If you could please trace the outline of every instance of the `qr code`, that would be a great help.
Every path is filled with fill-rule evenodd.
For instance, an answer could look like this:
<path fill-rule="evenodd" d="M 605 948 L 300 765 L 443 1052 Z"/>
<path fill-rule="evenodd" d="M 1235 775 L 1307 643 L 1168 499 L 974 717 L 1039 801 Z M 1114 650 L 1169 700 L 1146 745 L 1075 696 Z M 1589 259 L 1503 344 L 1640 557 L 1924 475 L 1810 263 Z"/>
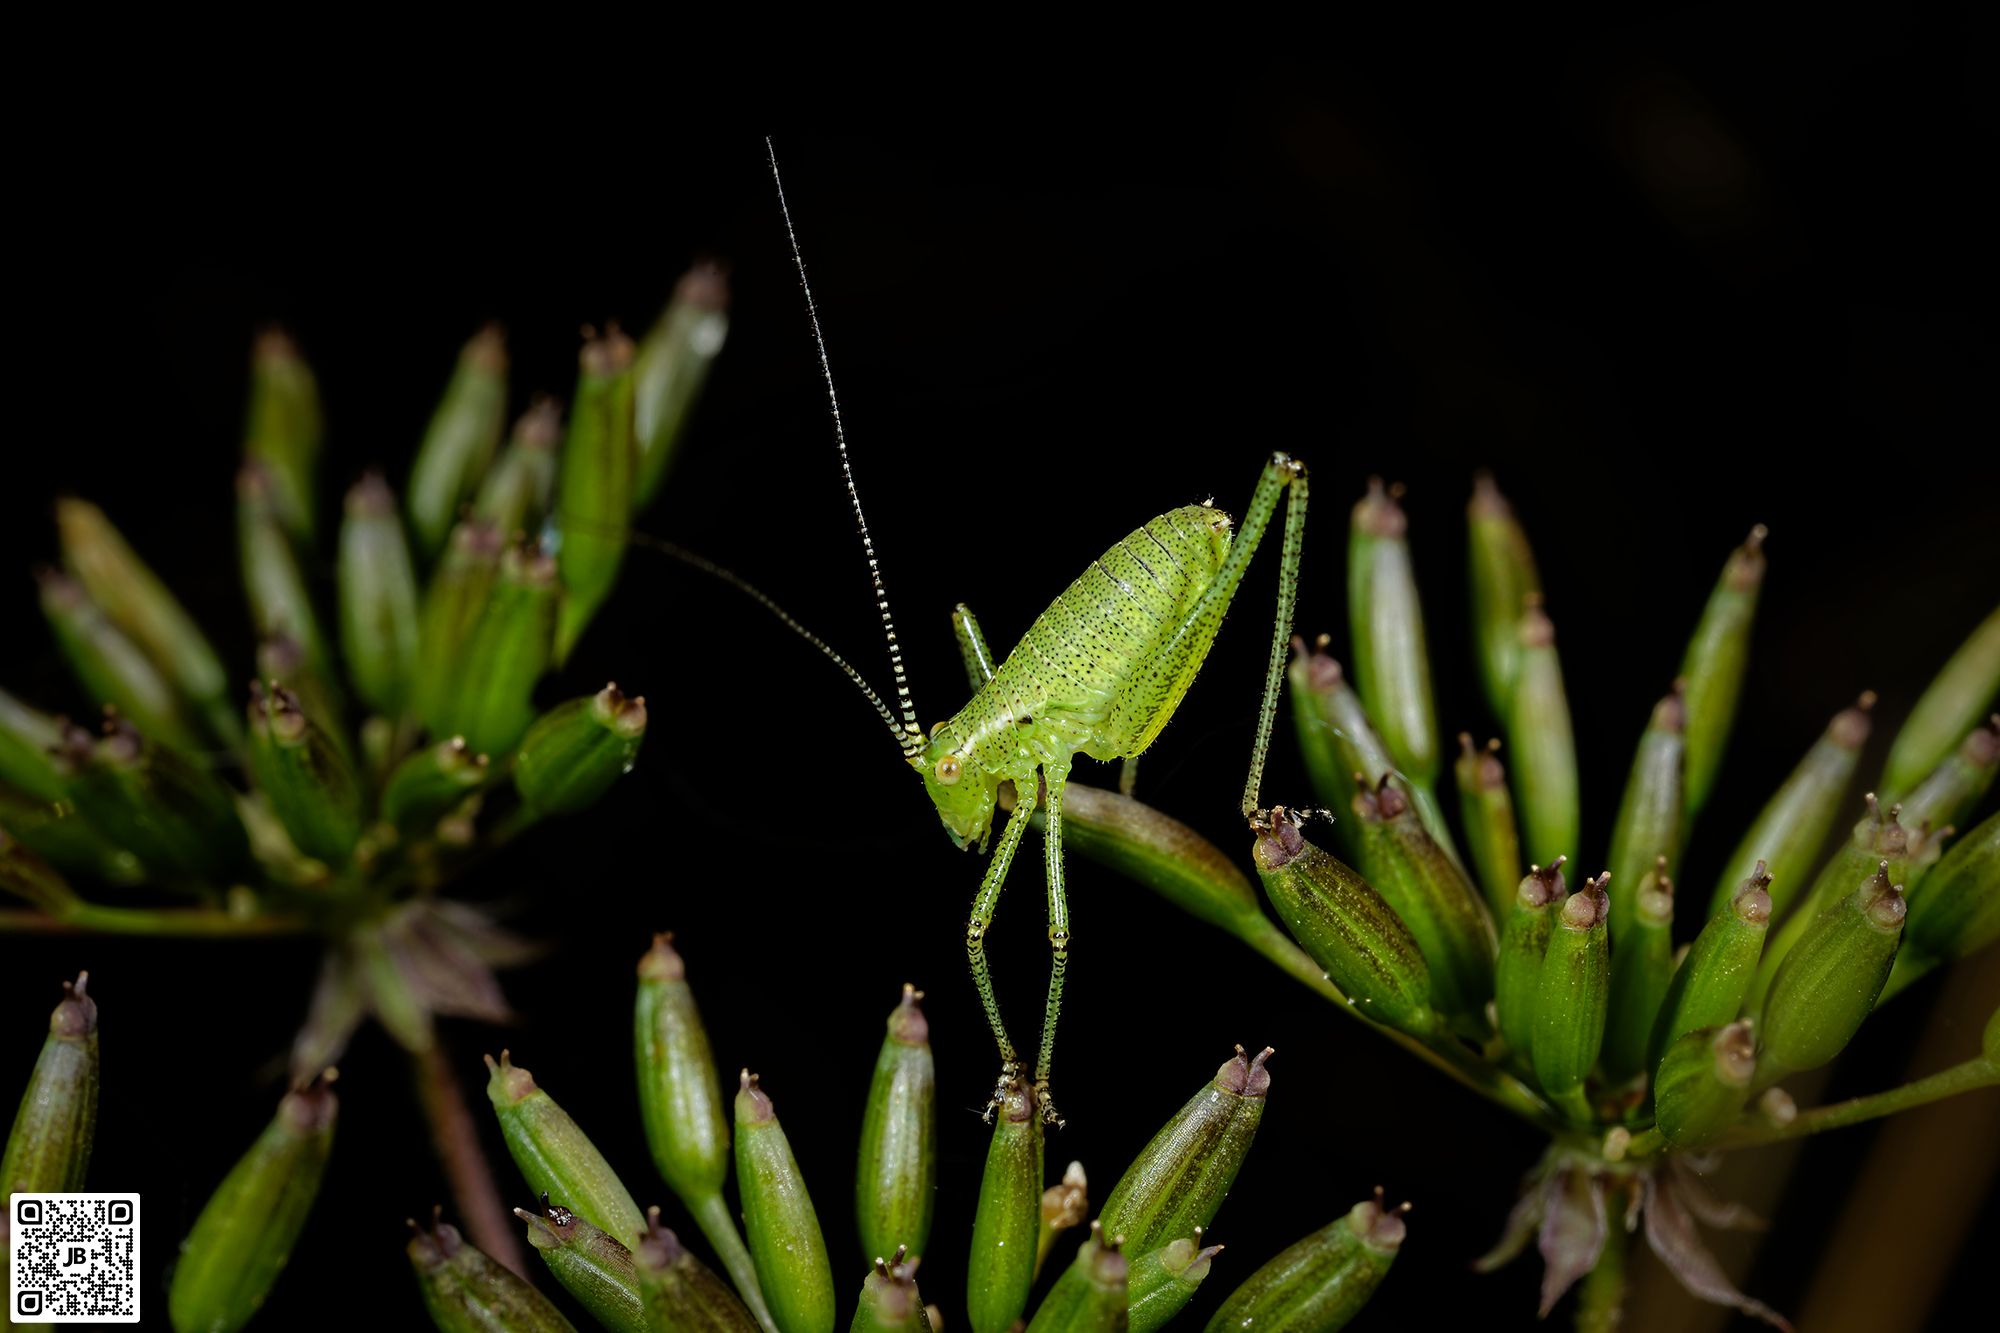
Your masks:
<path fill-rule="evenodd" d="M 14 1194 L 9 1198 L 9 1316 L 11 1322 L 136 1323 L 140 1320 L 137 1277 L 139 1246 L 139 1195 L 131 1194 L 71 1193 L 59 1194 Z"/>

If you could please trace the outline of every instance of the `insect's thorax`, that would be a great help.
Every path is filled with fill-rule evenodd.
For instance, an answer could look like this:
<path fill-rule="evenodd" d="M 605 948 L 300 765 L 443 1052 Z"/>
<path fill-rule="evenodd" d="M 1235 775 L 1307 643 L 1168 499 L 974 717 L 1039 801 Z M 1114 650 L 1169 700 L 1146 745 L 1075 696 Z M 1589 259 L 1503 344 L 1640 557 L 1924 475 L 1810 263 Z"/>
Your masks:
<path fill-rule="evenodd" d="M 1165 723 L 1203 661 L 1215 630 L 1196 624 L 1191 614 L 1218 572 L 1232 537 L 1229 516 L 1212 506 L 1194 504 L 1155 518 L 1096 559 L 1032 624 L 995 674 L 938 735 L 966 763 L 997 778 L 1026 778 L 1042 763 L 1064 764 L 1077 752 L 1106 760 L 1140 754 Z"/>

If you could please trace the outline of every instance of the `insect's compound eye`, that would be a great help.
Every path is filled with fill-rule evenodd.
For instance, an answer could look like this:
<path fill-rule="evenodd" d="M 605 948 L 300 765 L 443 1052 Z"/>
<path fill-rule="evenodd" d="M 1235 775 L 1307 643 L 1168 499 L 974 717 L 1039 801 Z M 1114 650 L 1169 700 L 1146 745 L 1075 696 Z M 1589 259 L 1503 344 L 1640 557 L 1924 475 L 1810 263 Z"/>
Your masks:
<path fill-rule="evenodd" d="M 959 779 L 963 768 L 957 756 L 947 754 L 939 760 L 935 768 L 935 775 L 938 782 L 943 785 L 954 785 Z"/>

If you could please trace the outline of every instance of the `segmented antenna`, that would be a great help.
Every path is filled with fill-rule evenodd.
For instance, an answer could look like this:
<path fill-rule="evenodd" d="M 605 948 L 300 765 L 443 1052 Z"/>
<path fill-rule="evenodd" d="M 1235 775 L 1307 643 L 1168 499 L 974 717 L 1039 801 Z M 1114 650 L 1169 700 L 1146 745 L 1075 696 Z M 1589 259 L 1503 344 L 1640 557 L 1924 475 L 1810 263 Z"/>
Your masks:
<path fill-rule="evenodd" d="M 904 727 L 877 692 L 855 668 L 818 636 L 799 622 L 772 598 L 729 569 L 672 542 L 635 531 L 627 535 L 632 544 L 657 551 L 692 567 L 736 589 L 763 607 L 784 625 L 825 656 L 855 684 L 873 706 L 899 744 L 907 747 Z"/>
<path fill-rule="evenodd" d="M 901 722 L 897 739 L 906 757 L 913 758 L 923 750 L 925 739 L 917 718 L 883 579 L 854 479 L 839 406 L 815 303 L 786 201 L 772 139 L 767 136 L 766 146 L 782 214 L 805 299 L 818 356 L 831 407 L 843 477 L 861 537 L 889 653 Z"/>

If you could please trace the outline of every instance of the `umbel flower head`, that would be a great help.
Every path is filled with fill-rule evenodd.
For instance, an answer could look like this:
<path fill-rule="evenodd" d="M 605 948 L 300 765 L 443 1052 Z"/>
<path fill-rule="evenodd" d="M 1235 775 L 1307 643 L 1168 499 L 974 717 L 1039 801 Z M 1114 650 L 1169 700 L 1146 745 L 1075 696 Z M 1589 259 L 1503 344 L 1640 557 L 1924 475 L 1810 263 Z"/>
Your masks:
<path fill-rule="evenodd" d="M 1446 801 L 1425 631 L 1400 490 L 1373 480 L 1353 512 L 1347 591 L 1352 673 L 1333 657 L 1331 637 L 1294 641 L 1289 690 L 1301 758 L 1326 819 L 1284 806 L 1254 818 L 1252 859 L 1286 937 L 1256 907 L 1243 874 L 1196 833 L 1126 795 L 1070 784 L 1064 815 L 1070 844 L 1223 929 L 1415 1056 L 1547 1131 L 1552 1140 L 1487 1267 L 1537 1240 L 1545 1262 L 1544 1312 L 1636 1231 L 1692 1293 L 1777 1322 L 1773 1310 L 1737 1292 L 1702 1243 L 1696 1225 L 1734 1218 L 1700 1184 L 1716 1153 L 1841 1126 L 2000 1080 L 1986 1052 L 1932 1078 L 1839 1105 L 1798 1112 L 1781 1081 L 1834 1060 L 1869 1015 L 1926 973 L 2000 938 L 2000 819 L 1987 800 L 2000 760 L 2000 608 L 1987 615 L 1915 703 L 1871 792 L 1852 795 L 1878 697 L 1869 691 L 1833 717 L 1719 867 L 1683 863 L 1691 828 L 1720 816 L 1710 802 L 1733 724 L 1767 560 L 1762 526 L 1729 555 L 1660 701 L 1636 724 L 1637 746 L 1613 820 L 1590 828 L 1554 618 L 1527 535 L 1494 481 L 1480 476 L 1468 508 L 1474 664 L 1502 738 L 1481 746 L 1463 732 Z M 1835 827 L 1858 816 L 1828 852 Z"/>

